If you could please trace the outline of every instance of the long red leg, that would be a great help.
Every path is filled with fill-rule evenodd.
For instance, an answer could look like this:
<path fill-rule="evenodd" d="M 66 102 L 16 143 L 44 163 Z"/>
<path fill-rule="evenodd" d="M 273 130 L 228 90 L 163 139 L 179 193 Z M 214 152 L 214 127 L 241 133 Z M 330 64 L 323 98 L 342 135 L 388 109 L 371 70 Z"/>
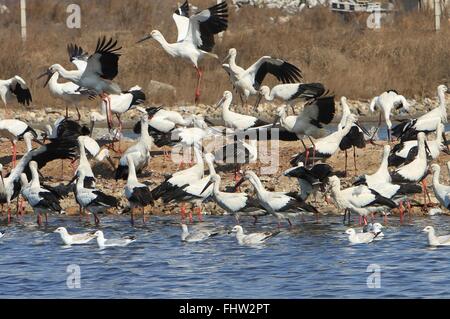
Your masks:
<path fill-rule="evenodd" d="M 399 205 L 400 220 L 400 224 L 404 223 L 403 222 L 403 216 L 404 212 L 403 201 L 401 201 Z"/>
<path fill-rule="evenodd" d="M 198 76 L 196 89 L 195 94 L 195 104 L 197 104 L 200 96 L 200 86 L 203 73 L 199 68 L 195 66 L 195 67 L 197 71 L 197 76 Z"/>
<path fill-rule="evenodd" d="M 17 151 L 16 147 L 16 143 L 13 142 L 12 144 L 13 150 L 13 155 L 12 160 L 13 168 L 15 168 L 16 164 Z"/>
<path fill-rule="evenodd" d="M 202 216 L 202 212 L 201 207 L 197 207 L 197 213 L 198 219 L 201 223 L 203 221 Z"/>

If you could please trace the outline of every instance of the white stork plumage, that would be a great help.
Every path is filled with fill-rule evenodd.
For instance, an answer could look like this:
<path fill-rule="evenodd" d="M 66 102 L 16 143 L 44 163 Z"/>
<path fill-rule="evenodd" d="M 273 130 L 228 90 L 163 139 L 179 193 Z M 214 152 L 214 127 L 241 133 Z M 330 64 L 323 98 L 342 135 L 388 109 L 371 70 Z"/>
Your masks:
<path fill-rule="evenodd" d="M 372 113 L 379 109 L 380 115 L 379 113 L 379 118 L 378 129 L 381 124 L 382 116 L 383 116 L 387 126 L 388 141 L 391 142 L 391 135 L 392 123 L 390 119 L 391 114 L 393 109 L 398 110 L 404 109 L 407 113 L 411 105 L 410 104 L 403 95 L 398 94 L 398 92 L 394 90 L 388 90 L 377 96 L 372 99 L 369 108 Z"/>
<path fill-rule="evenodd" d="M 447 124 L 447 115 L 445 94 L 448 93 L 448 88 L 444 85 L 439 85 L 437 89 L 437 94 L 439 102 L 439 106 L 421 116 L 416 119 L 405 120 L 396 126 L 392 129 L 393 135 L 399 138 L 403 141 L 412 140 L 416 139 L 418 132 L 423 132 L 427 134 L 435 131 L 440 123 Z"/>
<path fill-rule="evenodd" d="M 307 148 L 303 153 L 300 153 L 293 157 L 290 163 L 294 166 L 297 166 L 299 162 L 303 162 L 307 165 L 311 163 L 316 160 L 326 160 L 334 154 L 339 150 L 339 146 L 343 138 L 349 133 L 351 129 L 353 124 L 357 121 L 357 115 L 351 114 L 347 119 L 345 127 L 340 129 L 339 126 L 337 131 L 330 134 L 326 136 L 316 140 L 311 147 Z"/>
<path fill-rule="evenodd" d="M 61 213 L 62 211 L 59 200 L 59 196 L 54 192 L 48 189 L 41 186 L 39 179 L 38 166 L 35 161 L 31 161 L 29 164 L 32 176 L 31 182 L 29 183 L 24 173 L 21 174 L 22 192 L 21 192 L 23 196 L 27 201 L 33 209 L 33 210 L 37 215 L 37 221 L 40 226 L 41 224 L 41 214 L 45 214 L 46 222 L 49 220 L 47 217 L 48 213 Z"/>
<path fill-rule="evenodd" d="M 402 141 L 394 146 L 390 155 L 388 161 L 389 166 L 393 166 L 397 167 L 403 164 L 408 164 L 416 158 L 418 151 L 418 140 L 410 140 L 408 141 Z M 428 155 L 433 159 L 437 159 L 442 151 L 446 151 L 446 148 L 443 142 L 444 142 L 443 134 L 445 134 L 444 129 L 445 129 L 443 124 L 439 123 L 436 130 L 436 139 L 427 141 L 428 151 Z"/>
<path fill-rule="evenodd" d="M 432 180 L 432 184 L 435 195 L 439 202 L 442 206 L 449 210 L 450 208 L 450 186 L 445 185 L 440 183 L 440 166 L 437 164 L 431 164 L 431 169 L 433 176 Z"/>
<path fill-rule="evenodd" d="M 297 194 L 284 192 L 271 192 L 266 190 L 257 175 L 251 171 L 246 171 L 244 177 L 237 183 L 236 187 L 246 180 L 248 180 L 253 186 L 256 191 L 258 200 L 259 200 L 261 206 L 269 213 L 276 217 L 278 221 L 283 220 L 287 220 L 290 226 L 291 224 L 290 218 L 305 214 L 306 213 L 312 213 L 317 214 L 319 213 L 317 209 L 303 201 Z"/>
<path fill-rule="evenodd" d="M 337 176 L 334 175 L 329 178 L 329 189 L 331 192 L 331 196 L 336 207 L 340 209 L 344 210 L 344 223 L 345 223 L 347 212 L 352 212 L 357 213 L 364 219 L 365 225 L 367 222 L 367 216 L 370 214 L 383 211 L 387 209 L 392 209 L 397 207 L 397 204 L 390 199 L 383 196 L 365 185 L 354 186 L 346 189 L 341 189 L 341 182 Z M 350 218 L 348 220 L 350 223 Z"/>
<path fill-rule="evenodd" d="M 139 173 L 147 166 L 149 161 L 151 157 L 150 154 L 151 148 L 153 144 L 153 139 L 148 133 L 148 117 L 145 113 L 141 119 L 141 127 L 144 128 L 141 132 L 141 134 L 136 144 L 133 145 L 128 148 L 121 157 L 117 168 L 115 174 L 115 179 L 126 179 L 128 175 L 128 171 L 127 156 L 131 156 L 133 160 L 135 169 Z"/>
<path fill-rule="evenodd" d="M 197 71 L 198 80 L 195 95 L 195 102 L 197 103 L 200 96 L 200 85 L 203 73 L 199 67 L 199 61 L 205 56 L 213 57 L 217 59 L 217 55 L 211 53 L 215 44 L 214 35 L 226 30 L 228 26 L 228 7 L 226 1 L 220 3 L 189 17 L 189 5 L 187 0 L 173 15 L 173 18 L 176 24 L 178 32 L 177 43 L 168 43 L 160 31 L 154 30 L 148 35 L 138 41 L 138 43 L 150 39 L 155 39 L 170 56 L 184 59 L 192 63 Z"/>
<path fill-rule="evenodd" d="M 118 75 L 118 63 L 120 55 L 118 51 L 122 48 L 117 46 L 117 40 L 115 41 L 111 38 L 108 40 L 104 37 L 98 39 L 96 48 L 94 53 L 87 59 L 87 63 L 85 69 L 67 70 L 59 64 L 54 64 L 42 75 L 49 75 L 58 72 L 61 77 L 74 83 L 81 88 L 93 91 L 107 101 L 108 109 L 111 105 L 109 94 L 120 94 L 122 91 L 119 86 L 119 85 L 112 81 Z"/>
<path fill-rule="evenodd" d="M 76 185 L 76 200 L 84 212 L 85 211 L 94 214 L 95 224 L 98 225 L 100 221 L 97 214 L 99 213 L 103 213 L 110 208 L 117 207 L 118 203 L 118 199 L 114 196 L 108 195 L 93 187 L 91 188 L 86 188 L 84 185 L 85 177 L 83 171 L 80 171 L 80 174 L 77 180 Z"/>
<path fill-rule="evenodd" d="M 24 122 L 16 119 L 4 119 L 0 121 L 0 137 L 7 138 L 11 142 L 13 150 L 12 151 L 12 158 L 13 166 L 17 165 L 16 164 L 16 158 L 17 152 L 16 147 L 17 141 L 23 138 L 24 134 L 30 132 L 36 140 L 37 136 L 36 131 Z"/>
<path fill-rule="evenodd" d="M 267 211 L 260 205 L 259 201 L 250 196 L 248 193 L 224 192 L 220 191 L 221 177 L 217 174 L 212 175 L 210 180 L 205 186 L 202 192 L 206 191 L 212 183 L 213 189 L 212 198 L 225 212 L 235 217 L 238 224 L 241 216 L 250 216 L 254 218 L 256 223 L 258 217 L 267 215 Z"/>
<path fill-rule="evenodd" d="M 228 63 L 223 65 L 223 66 L 229 75 L 234 88 L 238 91 L 242 104 L 246 104 L 247 100 L 250 95 L 258 95 L 262 84 L 267 74 L 271 74 L 277 78 L 277 80 L 283 83 L 293 83 L 298 82 L 302 79 L 302 75 L 300 69 L 284 60 L 270 57 L 271 56 L 264 56 L 248 68 L 244 69 L 236 64 L 237 49 L 231 48 L 227 56 L 223 61 Z"/>
<path fill-rule="evenodd" d="M 357 177 L 353 185 L 359 185 L 363 184 L 369 187 L 373 187 L 371 186 L 382 183 L 387 183 L 391 182 L 391 178 L 390 174 L 388 170 L 388 160 L 390 152 L 390 145 L 385 145 L 383 149 L 383 153 L 382 158 L 380 165 L 378 169 L 375 173 L 371 174 L 365 174 Z"/>
<path fill-rule="evenodd" d="M 259 103 L 263 96 L 266 101 L 281 100 L 291 107 L 294 114 L 295 114 L 294 105 L 295 101 L 302 100 L 307 101 L 313 99 L 315 99 L 325 94 L 326 90 L 322 83 L 287 83 L 285 84 L 280 84 L 275 86 L 271 89 L 267 86 L 262 86 L 259 91 L 259 95 L 255 106 L 258 107 Z"/>
<path fill-rule="evenodd" d="M 0 80 L 0 97 L 5 107 L 6 112 L 7 110 L 7 104 L 15 99 L 16 99 L 18 103 L 24 105 L 28 106 L 32 102 L 32 98 L 31 93 L 25 81 L 20 77 L 20 76 L 16 75 L 10 79 L 4 80 Z"/>

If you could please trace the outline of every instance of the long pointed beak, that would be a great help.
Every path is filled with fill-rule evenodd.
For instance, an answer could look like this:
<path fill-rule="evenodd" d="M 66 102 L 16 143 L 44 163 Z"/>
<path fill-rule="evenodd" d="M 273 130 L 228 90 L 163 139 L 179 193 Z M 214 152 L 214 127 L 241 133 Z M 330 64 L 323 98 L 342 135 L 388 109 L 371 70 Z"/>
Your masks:
<path fill-rule="evenodd" d="M 222 60 L 222 64 L 223 63 L 227 62 L 230 57 L 230 54 L 229 54 Z"/>
<path fill-rule="evenodd" d="M 42 144 L 43 146 L 45 141 L 43 142 L 39 141 L 36 137 L 34 140 L 33 138 L 33 141 L 42 146 Z"/>
<path fill-rule="evenodd" d="M 428 153 L 431 154 L 431 152 L 428 145 L 427 141 L 425 141 L 425 147 Z"/>
<path fill-rule="evenodd" d="M 239 188 L 238 187 L 244 183 L 246 179 L 245 177 L 242 177 L 236 184 L 234 187 L 235 191 Z"/>
<path fill-rule="evenodd" d="M 151 35 L 146 35 L 146 36 L 136 42 L 136 43 L 140 43 L 153 38 Z"/>
<path fill-rule="evenodd" d="M 211 180 L 210 179 L 203 189 L 200 195 L 203 194 L 210 185 L 213 184 L 213 181 Z"/>
<path fill-rule="evenodd" d="M 115 166 L 115 164 L 112 160 L 110 156 L 107 156 L 106 159 L 113 169 L 117 168 Z"/>
<path fill-rule="evenodd" d="M 262 94 L 260 93 L 258 93 L 258 95 L 257 100 L 255 106 L 255 110 L 259 105 L 260 103 L 262 98 Z"/>
<path fill-rule="evenodd" d="M 91 121 L 90 126 L 90 132 L 89 136 L 92 137 L 93 131 L 95 125 L 95 121 Z"/>
<path fill-rule="evenodd" d="M 364 126 L 363 126 L 357 121 L 355 124 L 359 125 L 358 126 L 363 132 L 366 136 L 371 137 L 371 135 Z"/>
<path fill-rule="evenodd" d="M 223 102 L 224 104 L 225 97 L 222 97 L 219 101 L 215 106 L 215 108 L 217 108 L 221 106 L 222 106 Z"/>
<path fill-rule="evenodd" d="M 45 82 L 43 87 L 46 87 L 49 81 L 53 74 L 50 70 L 46 70 L 45 72 L 37 77 L 37 79 L 39 79 L 45 76 L 47 76 L 47 78 Z"/>

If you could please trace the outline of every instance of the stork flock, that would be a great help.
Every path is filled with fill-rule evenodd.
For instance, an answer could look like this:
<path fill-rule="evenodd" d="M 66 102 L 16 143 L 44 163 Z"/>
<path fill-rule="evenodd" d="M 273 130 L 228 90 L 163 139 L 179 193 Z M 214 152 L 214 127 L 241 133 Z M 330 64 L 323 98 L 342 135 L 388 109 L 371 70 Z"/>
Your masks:
<path fill-rule="evenodd" d="M 116 39 L 101 37 L 91 55 L 76 43 L 67 46 L 69 58 L 76 68 L 69 70 L 54 61 L 39 77 L 47 77 L 44 84 L 53 96 L 66 102 L 66 115 L 52 124 L 48 124 L 43 138 L 27 123 L 14 119 L 0 119 L 0 136 L 9 140 L 13 147 L 10 171 L 6 173 L 1 165 L 0 204 L 7 206 L 6 224 L 20 221 L 25 208 L 23 199 L 29 204 L 35 213 L 39 225 L 48 224 L 48 214 L 64 214 L 62 199 L 72 193 L 79 208 L 80 216 L 93 214 L 96 226 L 100 223 L 100 215 L 112 209 L 129 213 L 134 226 L 136 213 L 146 222 L 146 209 L 160 199 L 165 205 L 179 204 L 184 240 L 200 241 L 211 237 L 214 233 L 190 234 L 184 220 L 194 223 L 193 212 L 197 214 L 199 222 L 203 221 L 202 204 L 212 200 L 226 213 L 234 216 L 239 225 L 241 217 L 262 218 L 270 215 L 280 224 L 285 220 L 292 228 L 294 219 L 313 215 L 319 223 L 318 194 L 322 193 L 327 201 L 331 200 L 344 215 L 344 222 L 350 223 L 351 212 L 360 216 L 359 224 L 367 224 L 370 217 L 380 213 L 386 219 L 391 211 L 398 210 L 402 223 L 405 211 L 411 213 L 411 206 L 420 205 L 425 209 L 432 204 L 425 179 L 431 172 L 433 190 L 438 201 L 446 209 L 450 209 L 450 186 L 441 185 L 439 164 L 431 163 L 448 150 L 445 134 L 447 119 L 445 94 L 449 93 L 447 86 L 439 85 L 437 89 L 439 105 L 417 118 L 407 118 L 394 127 L 390 119 L 393 110 L 409 111 L 412 106 L 407 99 L 392 89 L 371 100 L 370 111 L 380 113 L 379 128 L 383 117 L 387 125 L 388 144 L 384 145 L 379 169 L 356 177 L 351 187 L 343 188 L 342 175 L 348 176 L 347 151 L 352 149 L 356 174 L 356 148 L 362 149 L 369 143 L 376 145 L 373 133 L 368 132 L 353 113 L 345 97 L 341 97 L 342 116 L 337 126 L 329 130 L 337 112 L 335 98 L 321 83 L 304 83 L 301 69 L 283 59 L 264 55 L 246 69 L 236 64 L 237 50 L 231 47 L 222 63 L 242 106 L 249 108 L 248 101 L 253 95 L 256 99 L 255 109 L 262 99 L 282 101 L 283 105 L 274 110 L 274 121 L 268 121 L 233 110 L 233 93 L 227 89 L 214 108 L 221 108 L 224 130 L 198 114 L 185 115 L 162 107 L 146 107 L 147 96 L 137 84 L 124 91 L 115 81 L 119 73 L 120 47 Z M 191 15 L 188 0 L 172 14 L 178 33 L 177 42 L 168 44 L 161 32 L 155 30 L 138 41 L 156 40 L 171 57 L 183 59 L 193 65 L 197 73 L 195 103 L 199 101 L 203 74 L 199 64 L 203 58 L 220 59 L 213 51 L 216 35 L 228 29 L 228 7 L 225 1 Z M 299 190 L 273 191 L 253 170 L 242 170 L 242 166 L 260 161 L 259 146 L 262 131 L 270 132 L 270 138 L 293 142 L 300 141 L 301 151 L 290 158 L 292 167 L 284 171 L 284 176 L 298 180 Z M 105 121 L 111 131 L 114 127 L 113 114 L 119 119 L 112 143 L 123 138 L 121 115 L 134 109 L 142 115 L 134 130 L 138 139 L 123 152 L 114 148 L 114 143 L 104 149 L 92 136 L 96 122 Z M 180 146 L 193 151 L 194 163 L 185 168 L 192 159 L 184 157 L 177 170 L 167 173 L 160 184 L 144 179 L 144 171 L 152 165 L 152 151 L 155 146 L 173 149 Z M 98 185 L 89 158 L 99 161 L 107 160 L 115 168 L 115 180 L 126 180 L 123 194 L 129 203 L 125 208 L 107 185 Z M 17 75 L 8 80 L 0 80 L 0 95 L 6 108 L 14 100 L 26 106 L 33 102 L 30 90 L 23 79 Z M 48 163 L 57 160 L 70 160 L 74 177 L 65 184 L 54 186 L 44 184 L 40 170 Z M 90 125 L 81 124 L 78 106 L 83 100 L 101 98 L 101 112 L 90 112 Z M 347 232 L 352 243 L 367 243 L 379 237 L 381 225 L 369 228 L 366 233 L 358 233 L 351 228 Z M 233 229 L 241 243 L 266 241 L 277 233 L 259 233 L 244 235 L 241 225 Z M 345 172 L 339 172 L 325 162 L 340 150 L 345 151 Z M 223 191 L 222 180 L 228 176 L 224 165 L 232 163 L 235 186 Z M 204 148 L 204 142 L 212 137 L 220 137 L 230 141 L 213 150 Z M 25 140 L 27 150 L 17 163 L 16 143 Z M 66 243 L 74 243 L 78 237 L 69 235 L 64 227 L 57 229 Z M 262 84 L 269 74 L 281 83 L 271 88 Z M 442 245 L 431 228 L 427 228 L 431 243 Z M 102 231 L 92 235 L 106 247 Z M 76 108 L 78 119 L 69 118 L 69 107 Z M 240 190 L 245 181 L 249 182 L 254 192 Z M 78 238 L 83 244 L 91 239 L 87 233 Z M 16 199 L 17 219 L 12 215 L 12 204 Z M 300 102 L 303 106 L 302 111 L 296 114 L 294 106 Z M 118 163 L 113 160 L 112 151 L 120 156 Z M 423 194 L 423 203 L 417 201 L 416 194 Z M 33 149 L 33 141 L 40 144 Z"/>

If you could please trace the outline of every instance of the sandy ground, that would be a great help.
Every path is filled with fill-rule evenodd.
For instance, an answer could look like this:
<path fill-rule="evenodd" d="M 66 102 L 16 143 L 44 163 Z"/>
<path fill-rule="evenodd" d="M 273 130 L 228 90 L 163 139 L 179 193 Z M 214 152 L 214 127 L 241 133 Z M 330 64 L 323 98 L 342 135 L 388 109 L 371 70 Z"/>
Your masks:
<path fill-rule="evenodd" d="M 334 168 L 337 175 L 341 177 L 342 187 L 350 186 L 355 177 L 364 172 L 373 174 L 377 169 L 382 156 L 383 142 L 377 142 L 377 145 L 368 144 L 365 149 L 358 149 L 356 159 L 357 171 L 354 170 L 352 152 L 349 152 L 348 171 L 347 177 L 343 177 L 345 156 L 343 152 L 338 152 L 326 162 Z M 261 175 L 261 179 L 266 188 L 271 191 L 291 191 L 298 190 L 297 180 L 282 176 L 283 171 L 290 167 L 289 161 L 291 156 L 300 150 L 300 142 L 280 142 L 278 150 L 272 154 L 276 158 L 279 154 L 279 165 L 274 173 L 269 175 Z M 110 210 L 110 214 L 120 214 L 127 205 L 127 201 L 123 194 L 123 188 L 126 182 L 121 180 L 115 182 L 114 177 L 114 169 L 107 161 L 101 162 L 90 161 L 97 178 L 97 187 L 106 193 L 116 196 L 122 200 L 119 208 Z M 149 181 L 152 189 L 164 179 L 164 175 L 175 172 L 178 168 L 179 164 L 164 158 L 162 151 L 155 146 L 149 166 L 138 178 L 142 181 Z M 55 186 L 61 183 L 66 183 L 73 177 L 73 169 L 68 160 L 64 161 L 57 160 L 50 163 L 41 170 L 47 184 Z M 146 214 L 166 215 L 171 214 L 179 214 L 178 204 L 165 205 L 159 200 L 154 206 L 146 208 Z M 312 197 L 310 202 L 324 214 L 343 214 L 332 205 L 326 203 L 323 196 L 319 195 L 316 202 Z M 4 166 L 4 172 L 9 171 L 11 166 L 10 142 L 1 142 L 0 161 Z M 62 206 L 68 215 L 78 215 L 78 208 L 72 193 L 68 198 L 63 199 Z M 439 165 L 443 166 L 441 181 L 445 183 L 449 180 L 445 163 L 450 160 L 450 156 L 442 153 L 438 160 Z M 222 176 L 222 190 L 228 185 L 234 185 L 234 171 L 220 172 Z M 223 214 L 222 210 L 213 203 L 206 203 L 203 208 L 203 214 Z M 245 165 L 242 169 L 252 169 L 261 174 L 260 169 L 268 165 L 258 163 Z M 413 215 L 424 215 L 428 212 L 419 206 L 414 206 Z M 427 176 L 428 188 L 433 202 L 437 203 L 431 187 L 431 176 Z M 241 191 L 253 192 L 251 185 L 247 182 L 241 186 Z M 117 166 L 120 157 L 119 153 L 111 152 L 112 159 Z M 120 146 L 123 151 L 134 142 L 131 141 L 122 141 Z M 18 142 L 18 154 L 23 154 L 25 147 L 23 142 Z M 421 203 L 424 196 L 416 196 L 416 200 Z M 31 213 L 31 208 L 27 205 L 26 212 Z M 399 214 L 395 209 L 392 214 Z M 259 154 L 264 158 L 264 154 Z"/>

